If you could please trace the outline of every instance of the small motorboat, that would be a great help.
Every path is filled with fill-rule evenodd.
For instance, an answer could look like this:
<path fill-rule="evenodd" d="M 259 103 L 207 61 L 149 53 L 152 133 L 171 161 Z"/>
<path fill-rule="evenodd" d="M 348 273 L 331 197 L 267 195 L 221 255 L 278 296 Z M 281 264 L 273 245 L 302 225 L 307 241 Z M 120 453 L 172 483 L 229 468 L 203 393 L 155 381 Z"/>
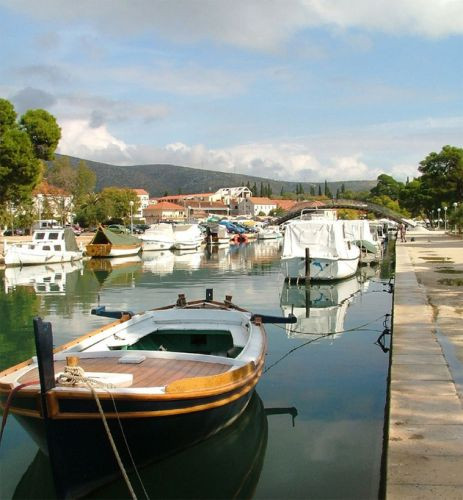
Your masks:
<path fill-rule="evenodd" d="M 27 243 L 10 244 L 4 243 L 4 258 L 6 266 L 21 266 L 41 264 L 48 264 L 75 261 L 82 259 L 82 253 L 77 244 L 74 232 L 69 228 L 64 228 L 55 227 L 51 228 L 42 228 L 34 231 L 32 237 L 32 241 Z"/>
<path fill-rule="evenodd" d="M 174 237 L 174 241 L 173 248 L 177 250 L 194 250 L 199 248 L 204 240 L 203 234 L 198 224 L 173 224 Z"/>
<path fill-rule="evenodd" d="M 228 246 L 230 243 L 230 238 L 226 227 L 217 223 L 208 223 L 206 230 L 206 243 L 211 246 Z"/>
<path fill-rule="evenodd" d="M 118 475 L 118 468 L 130 467 L 132 459 L 138 463 L 146 451 L 164 456 L 211 436 L 237 419 L 247 406 L 263 370 L 267 342 L 263 322 L 281 323 L 294 322 L 295 318 L 282 318 L 254 314 L 233 304 L 229 295 L 223 302 L 213 301 L 213 291 L 208 289 L 205 299 L 188 302 L 182 293 L 175 304 L 136 314 L 126 311 L 106 311 L 102 305 L 91 312 L 117 320 L 86 334 L 54 350 L 51 325 L 36 317 L 34 322 L 37 356 L 0 372 L 0 400 L 6 413 L 11 412 L 49 456 L 59 497 L 75 497 L 86 493 L 80 489 L 83 483 L 96 485 Z"/>
<path fill-rule="evenodd" d="M 282 268 L 286 279 L 290 281 L 327 280 L 338 280 L 354 275 L 358 268 L 360 253 L 360 249 L 355 245 L 346 239 L 345 229 L 342 220 L 302 220 L 295 220 L 286 226 L 283 245 Z"/>
<path fill-rule="evenodd" d="M 270 240 L 279 239 L 283 237 L 283 235 L 280 230 L 278 226 L 267 226 L 262 228 L 261 228 L 257 234 L 257 239 L 260 240 Z"/>
<path fill-rule="evenodd" d="M 172 224 L 160 223 L 151 225 L 139 238 L 142 240 L 142 247 L 143 251 L 152 251 L 167 250 L 172 248 L 175 242 L 174 230 Z"/>
<path fill-rule="evenodd" d="M 141 240 L 129 234 L 122 234 L 116 233 L 104 227 L 100 226 L 91 241 L 86 247 L 86 254 L 91 257 L 119 257 L 123 256 L 134 255 L 140 252 L 142 244 Z"/>

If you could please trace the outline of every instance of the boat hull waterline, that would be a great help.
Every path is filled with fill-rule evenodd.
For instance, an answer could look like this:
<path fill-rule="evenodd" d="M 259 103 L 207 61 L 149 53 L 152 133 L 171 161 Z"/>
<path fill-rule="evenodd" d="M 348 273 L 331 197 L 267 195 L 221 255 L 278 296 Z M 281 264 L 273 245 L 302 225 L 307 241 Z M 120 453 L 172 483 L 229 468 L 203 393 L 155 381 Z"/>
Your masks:
<path fill-rule="evenodd" d="M 322 281 L 327 280 L 337 280 L 353 276 L 357 271 L 358 267 L 359 257 L 351 259 L 339 259 L 317 258 L 312 258 L 310 264 L 310 271 L 309 276 L 311 280 L 318 280 Z M 307 275 L 306 270 L 306 262 L 305 258 L 299 257 L 292 257 L 294 258 L 282 259 L 282 269 L 286 280 L 297 280 L 306 279 Z"/>

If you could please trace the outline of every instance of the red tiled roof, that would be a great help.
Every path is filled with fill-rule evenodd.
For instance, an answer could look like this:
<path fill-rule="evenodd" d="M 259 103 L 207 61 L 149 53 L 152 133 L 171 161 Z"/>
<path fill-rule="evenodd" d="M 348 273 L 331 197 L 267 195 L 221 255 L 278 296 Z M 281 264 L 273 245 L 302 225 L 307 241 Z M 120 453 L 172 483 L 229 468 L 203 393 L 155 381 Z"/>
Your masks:
<path fill-rule="evenodd" d="M 50 184 L 45 180 L 44 180 L 34 189 L 33 194 L 35 195 L 39 194 L 53 196 L 70 196 L 70 193 L 61 188 L 54 186 Z"/>
<path fill-rule="evenodd" d="M 275 200 L 277 206 L 284 210 L 289 210 L 297 203 L 293 200 Z"/>
<path fill-rule="evenodd" d="M 254 204 L 267 205 L 276 205 L 276 200 L 272 200 L 267 197 L 251 197 L 247 199 L 251 200 Z"/>
<path fill-rule="evenodd" d="M 138 195 L 148 195 L 149 197 L 149 193 L 146 190 L 139 188 L 133 188 L 132 191 L 133 191 Z"/>
<path fill-rule="evenodd" d="M 168 202 L 164 201 L 161 201 L 154 205 L 149 205 L 146 209 L 145 207 L 144 212 L 149 211 L 184 211 L 185 209 L 183 206 Z"/>

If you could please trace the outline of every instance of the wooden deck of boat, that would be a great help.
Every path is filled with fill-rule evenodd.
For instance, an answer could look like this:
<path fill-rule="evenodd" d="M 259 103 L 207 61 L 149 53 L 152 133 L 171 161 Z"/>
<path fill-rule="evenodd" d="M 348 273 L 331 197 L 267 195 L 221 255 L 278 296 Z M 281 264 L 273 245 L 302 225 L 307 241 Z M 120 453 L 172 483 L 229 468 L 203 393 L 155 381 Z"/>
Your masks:
<path fill-rule="evenodd" d="M 132 388 L 139 387 L 149 387 L 164 386 L 176 380 L 193 377 L 214 375 L 227 371 L 231 366 L 218 363 L 210 363 L 198 361 L 172 360 L 168 359 L 148 358 L 139 364 L 128 364 L 118 363 L 118 358 L 80 358 L 79 365 L 87 372 L 131 373 L 133 376 Z M 38 369 L 33 369 L 28 372 L 17 381 L 22 383 L 39 379 Z M 57 361 L 55 364 L 55 373 L 62 372 L 66 363 L 65 361 Z"/>

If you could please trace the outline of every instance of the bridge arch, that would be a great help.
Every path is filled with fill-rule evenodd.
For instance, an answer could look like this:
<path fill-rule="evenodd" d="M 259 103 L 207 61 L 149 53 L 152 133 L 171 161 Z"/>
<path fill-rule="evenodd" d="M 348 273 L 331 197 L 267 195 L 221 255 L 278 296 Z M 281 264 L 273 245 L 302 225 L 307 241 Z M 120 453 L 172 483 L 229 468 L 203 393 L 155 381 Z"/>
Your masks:
<path fill-rule="evenodd" d="M 409 223 L 403 215 L 388 208 L 368 202 L 355 200 L 348 200 L 339 199 L 335 200 L 317 201 L 315 207 L 313 201 L 301 202 L 294 206 L 291 211 L 277 219 L 274 223 L 281 224 L 295 218 L 300 217 L 302 211 L 310 209 L 316 210 L 331 209 L 349 209 L 360 210 L 374 213 L 374 214 L 388 218 L 396 222 L 407 224 Z"/>

